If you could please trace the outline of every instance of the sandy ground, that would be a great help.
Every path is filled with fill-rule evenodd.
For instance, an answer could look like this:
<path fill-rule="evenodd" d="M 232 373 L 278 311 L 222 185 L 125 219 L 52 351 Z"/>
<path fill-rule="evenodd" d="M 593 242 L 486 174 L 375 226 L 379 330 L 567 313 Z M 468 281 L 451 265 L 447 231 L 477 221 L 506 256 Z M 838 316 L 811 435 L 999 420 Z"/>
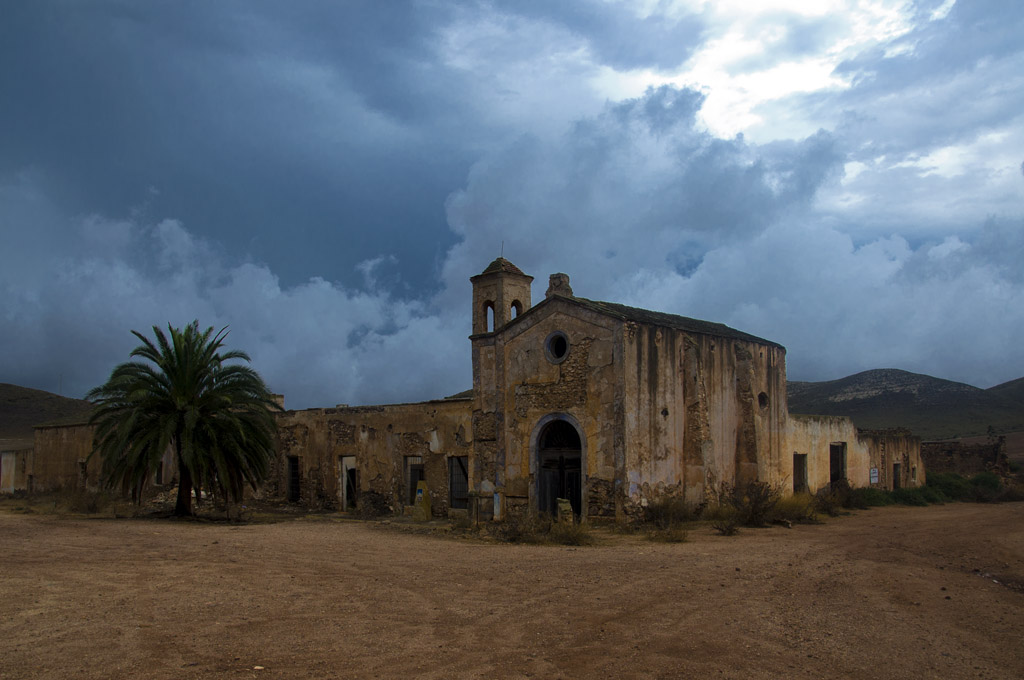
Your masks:
<path fill-rule="evenodd" d="M 956 504 L 926 508 L 877 508 L 817 525 L 744 531 L 731 539 L 697 528 L 683 544 L 652 543 L 639 537 L 599 533 L 599 546 L 583 547 L 506 545 L 407 533 L 390 526 L 326 518 L 244 526 L 162 520 L 81 519 L 0 513 L 0 678 L 102 678 L 641 677 L 1024 678 L 1024 503 L 995 506 Z"/>

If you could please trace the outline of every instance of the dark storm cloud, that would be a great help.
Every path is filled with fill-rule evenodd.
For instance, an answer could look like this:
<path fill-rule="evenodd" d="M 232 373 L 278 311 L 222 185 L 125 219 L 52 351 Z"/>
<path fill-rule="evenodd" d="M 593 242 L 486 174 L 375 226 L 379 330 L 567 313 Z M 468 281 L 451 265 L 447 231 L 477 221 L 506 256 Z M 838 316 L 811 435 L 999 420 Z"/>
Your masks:
<path fill-rule="evenodd" d="M 260 258 L 274 262 L 287 280 L 300 280 L 312 272 L 328 276 L 347 277 L 355 262 L 387 250 L 398 236 L 427 257 L 406 259 L 405 265 L 413 278 L 428 276 L 448 237 L 440 204 L 469 163 L 460 146 L 446 144 L 431 134 L 451 125 L 450 112 L 462 109 L 443 93 L 457 90 L 454 76 L 427 59 L 430 11 L 400 11 L 391 3 L 292 5 L 241 3 L 74 3 L 59 5 L 27 2 L 5 13 L 1 75 L 5 104 L 0 108 L 3 154 L 0 174 L 31 168 L 46 175 L 50 197 L 76 211 L 115 214 L 140 201 L 150 185 L 161 191 L 153 207 L 181 218 L 221 241 L 241 244 Z M 322 245 L 298 254 L 294 242 Z M 473 136 L 472 120 L 460 121 L 464 135 Z"/>
<path fill-rule="evenodd" d="M 509 245 L 508 256 L 525 269 L 538 273 L 564 270 L 573 272 L 594 297 L 622 295 L 620 277 L 644 268 L 662 269 L 673 263 L 684 268 L 715 246 L 754 235 L 783 216 L 808 204 L 819 186 L 839 174 L 842 160 L 827 132 L 819 133 L 799 142 L 779 142 L 756 148 L 740 139 L 722 140 L 700 129 L 695 118 L 703 100 L 701 93 L 666 86 L 650 90 L 643 97 L 611 105 L 601 115 L 579 121 L 555 144 L 528 136 L 474 166 L 466 188 L 448 199 L 449 223 L 465 239 L 451 251 L 446 265 L 448 289 L 454 289 L 461 273 L 486 260 L 503 239 Z M 538 248 L 524 248 L 519 244 L 543 244 Z"/>
<path fill-rule="evenodd" d="M 775 99 L 754 110 L 765 119 L 757 135 L 718 137 L 701 122 L 717 83 L 654 88 L 639 96 L 605 96 L 641 72 L 670 75 L 726 31 L 710 6 L 695 14 L 660 3 L 644 16 L 630 3 L 397 2 L 303 3 L 238 2 L 146 3 L 22 3 L 6 8 L 0 27 L 0 286 L 0 380 L 80 395 L 103 380 L 135 343 L 129 331 L 169 322 L 232 326 L 231 343 L 250 352 L 257 368 L 293 407 L 433 398 L 468 387 L 469 278 L 501 252 L 537 278 L 534 297 L 541 298 L 549 272 L 568 271 L 577 294 L 717 320 L 787 344 L 791 378 L 822 380 L 886 364 L 985 385 L 1024 375 L 1017 345 L 1024 329 L 1022 273 L 1024 218 L 1021 13 L 1013 4 L 957 4 L 942 18 L 936 2 L 917 4 L 911 30 L 848 58 L 837 72 L 852 85 Z M 779 13 L 742 18 L 747 35 L 767 35 L 757 56 L 728 62 L 732 74 L 750 75 L 830 48 L 846 28 L 841 14 L 811 18 Z M 772 132 L 773 124 L 803 120 L 801 135 Z"/>

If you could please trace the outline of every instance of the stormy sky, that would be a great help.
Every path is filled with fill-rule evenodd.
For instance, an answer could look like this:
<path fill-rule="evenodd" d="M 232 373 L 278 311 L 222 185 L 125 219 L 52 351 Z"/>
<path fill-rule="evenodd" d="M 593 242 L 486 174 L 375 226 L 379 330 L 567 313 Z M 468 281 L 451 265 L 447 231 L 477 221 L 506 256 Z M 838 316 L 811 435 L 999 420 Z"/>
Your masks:
<path fill-rule="evenodd" d="M 229 345 L 248 351 L 258 371 L 291 408 L 418 400 L 444 396 L 469 387 L 470 278 L 501 253 L 535 278 L 533 299 L 542 300 L 549 273 L 567 272 L 576 294 L 726 323 L 786 345 L 790 380 L 828 380 L 871 368 L 896 367 L 987 387 L 1024 374 L 1024 6 L 1003 0 L 832 2 L 647 1 L 333 2 L 33 0 L 4 2 L 0 31 L 0 380 L 79 397 L 101 382 L 154 324 L 230 326 Z"/>

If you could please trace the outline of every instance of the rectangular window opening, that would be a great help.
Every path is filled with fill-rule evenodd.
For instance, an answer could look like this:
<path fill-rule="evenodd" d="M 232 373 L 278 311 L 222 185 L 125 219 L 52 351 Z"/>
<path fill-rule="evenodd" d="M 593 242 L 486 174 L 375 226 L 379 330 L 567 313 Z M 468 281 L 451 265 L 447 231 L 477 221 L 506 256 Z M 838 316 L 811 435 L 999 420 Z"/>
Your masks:
<path fill-rule="evenodd" d="M 287 500 L 290 502 L 298 502 L 301 497 L 301 488 L 299 456 L 287 456 Z"/>

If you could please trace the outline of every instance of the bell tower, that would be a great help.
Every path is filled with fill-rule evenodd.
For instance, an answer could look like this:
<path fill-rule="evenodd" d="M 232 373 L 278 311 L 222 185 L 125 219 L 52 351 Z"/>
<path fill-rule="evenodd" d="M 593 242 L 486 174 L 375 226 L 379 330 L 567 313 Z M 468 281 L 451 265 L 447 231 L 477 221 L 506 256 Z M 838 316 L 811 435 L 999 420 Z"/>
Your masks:
<path fill-rule="evenodd" d="M 509 261 L 500 256 L 489 264 L 481 274 L 471 277 L 473 289 L 472 335 L 495 332 L 518 315 L 528 310 L 531 305 L 531 284 L 533 277 L 527 275 Z"/>

